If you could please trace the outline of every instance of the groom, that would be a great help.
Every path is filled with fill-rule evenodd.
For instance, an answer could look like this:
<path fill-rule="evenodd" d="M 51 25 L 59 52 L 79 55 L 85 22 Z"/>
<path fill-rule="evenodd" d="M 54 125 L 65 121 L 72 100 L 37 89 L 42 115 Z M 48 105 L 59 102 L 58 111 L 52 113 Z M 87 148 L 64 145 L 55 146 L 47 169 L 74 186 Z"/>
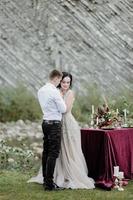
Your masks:
<path fill-rule="evenodd" d="M 62 77 L 62 73 L 61 72 L 57 70 L 53 70 L 49 75 L 49 82 L 47 83 L 42 87 L 38 90 L 38 99 L 43 113 L 43 117 L 42 128 L 44 137 L 43 138 L 43 143 L 42 164 L 42 168 L 44 184 L 44 189 L 49 191 L 62 189 L 53 182 L 53 177 L 56 160 L 58 156 L 60 151 L 61 135 L 61 125 L 62 113 L 66 113 L 66 106 L 64 100 L 63 100 L 59 91 L 56 87 L 58 86 L 60 82 Z"/>

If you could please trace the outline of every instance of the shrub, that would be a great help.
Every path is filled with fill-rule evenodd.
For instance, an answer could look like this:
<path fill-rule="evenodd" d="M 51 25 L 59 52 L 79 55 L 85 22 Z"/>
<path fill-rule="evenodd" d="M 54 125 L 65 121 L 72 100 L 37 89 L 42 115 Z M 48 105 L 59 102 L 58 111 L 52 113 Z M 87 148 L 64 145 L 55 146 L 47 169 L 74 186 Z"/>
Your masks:
<path fill-rule="evenodd" d="M 37 100 L 33 94 L 25 87 L 21 85 L 17 85 L 19 86 L 15 88 L 7 87 L 9 88 L 0 88 L 0 120 L 1 122 L 12 121 L 16 121 L 20 119 L 24 120 L 28 119 L 29 120 L 34 121 L 41 118 L 41 112 L 40 107 Z"/>

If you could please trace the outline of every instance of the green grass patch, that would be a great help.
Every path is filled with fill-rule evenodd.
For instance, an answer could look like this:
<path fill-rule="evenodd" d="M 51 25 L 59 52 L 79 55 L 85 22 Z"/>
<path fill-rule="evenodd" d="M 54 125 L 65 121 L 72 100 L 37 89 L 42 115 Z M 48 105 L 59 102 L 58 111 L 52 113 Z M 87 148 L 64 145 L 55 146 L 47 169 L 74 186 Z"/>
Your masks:
<path fill-rule="evenodd" d="M 27 181 L 32 175 L 31 173 L 27 172 L 23 173 L 14 171 L 13 172 L 9 171 L 1 171 L 0 176 L 0 200 L 51 200 L 100 200 L 133 200 L 133 181 L 130 181 L 128 185 L 123 189 L 126 189 L 122 192 L 120 192 L 116 190 L 108 191 L 102 190 L 97 188 L 92 190 L 85 190 L 81 189 L 75 190 L 66 190 L 53 192 L 44 191 L 42 185 L 37 184 L 33 183 L 27 183 Z"/>

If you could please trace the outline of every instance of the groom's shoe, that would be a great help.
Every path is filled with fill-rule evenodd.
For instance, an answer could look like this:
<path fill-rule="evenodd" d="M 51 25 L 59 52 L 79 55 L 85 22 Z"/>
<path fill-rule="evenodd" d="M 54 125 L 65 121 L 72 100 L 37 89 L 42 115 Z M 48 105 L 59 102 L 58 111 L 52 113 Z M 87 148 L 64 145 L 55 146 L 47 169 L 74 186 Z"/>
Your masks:
<path fill-rule="evenodd" d="M 43 185 L 44 186 L 44 190 L 49 191 L 60 191 L 65 189 L 61 187 L 60 187 L 54 183 L 51 185 L 53 186 Z"/>

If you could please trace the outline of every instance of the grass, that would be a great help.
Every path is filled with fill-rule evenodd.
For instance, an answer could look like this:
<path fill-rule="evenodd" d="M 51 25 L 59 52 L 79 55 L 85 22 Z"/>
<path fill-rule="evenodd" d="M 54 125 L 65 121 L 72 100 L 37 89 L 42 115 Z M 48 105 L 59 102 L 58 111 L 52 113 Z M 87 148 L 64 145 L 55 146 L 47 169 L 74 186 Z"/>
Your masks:
<path fill-rule="evenodd" d="M 37 184 L 33 183 L 27 183 L 27 180 L 32 176 L 31 174 L 27 172 L 23 173 L 14 171 L 1 171 L 0 174 L 0 200 L 51 200 L 100 200 L 133 200 L 133 181 L 130 181 L 128 185 L 123 189 L 126 189 L 122 192 L 116 191 L 118 190 L 106 191 L 97 188 L 93 190 L 66 190 L 53 192 L 48 192 L 44 191 L 42 185 Z"/>

